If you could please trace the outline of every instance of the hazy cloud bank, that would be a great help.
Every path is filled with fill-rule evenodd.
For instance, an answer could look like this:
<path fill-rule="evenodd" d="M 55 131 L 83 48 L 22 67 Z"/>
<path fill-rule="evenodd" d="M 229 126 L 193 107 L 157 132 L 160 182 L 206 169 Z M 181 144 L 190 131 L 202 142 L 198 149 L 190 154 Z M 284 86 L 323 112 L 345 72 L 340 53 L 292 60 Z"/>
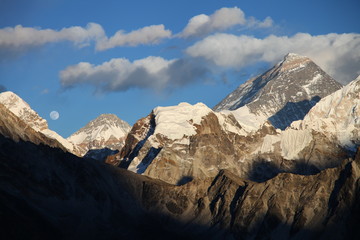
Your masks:
<path fill-rule="evenodd" d="M 216 65 L 228 68 L 236 68 L 240 69 L 258 62 L 264 62 L 275 63 L 281 60 L 287 53 L 292 52 L 310 57 L 314 61 L 327 72 L 340 82 L 344 84 L 356 78 L 360 73 L 360 34 L 331 34 L 314 36 L 304 33 L 299 33 L 293 36 L 277 36 L 271 35 L 263 39 L 245 35 L 238 36 L 230 34 L 216 34 L 208 37 L 198 42 L 186 49 L 186 53 L 190 56 L 196 58 L 202 58 Z"/>

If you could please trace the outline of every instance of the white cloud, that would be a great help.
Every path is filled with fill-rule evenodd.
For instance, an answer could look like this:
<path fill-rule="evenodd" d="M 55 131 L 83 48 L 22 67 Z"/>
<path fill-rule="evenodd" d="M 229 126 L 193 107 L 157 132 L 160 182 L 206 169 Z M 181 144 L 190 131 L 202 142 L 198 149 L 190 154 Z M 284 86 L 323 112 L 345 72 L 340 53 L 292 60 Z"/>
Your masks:
<path fill-rule="evenodd" d="M 180 36 L 185 38 L 192 36 L 202 36 L 215 31 L 227 29 L 235 25 L 241 24 L 245 24 L 246 20 L 245 19 L 245 15 L 241 9 L 236 7 L 232 8 L 223 8 L 219 9 L 209 16 L 204 14 L 198 15 L 191 18 L 186 26 L 180 35 Z"/>
<path fill-rule="evenodd" d="M 360 72 L 360 34 L 331 34 L 314 36 L 304 33 L 299 33 L 291 37 L 285 36 L 277 36 L 271 35 L 263 39 L 253 37 L 244 35 L 238 36 L 227 34 L 216 34 L 199 41 L 185 51 L 191 57 L 203 58 L 219 66 L 241 68 L 259 62 L 265 62 L 274 63 L 281 60 L 286 53 L 293 52 L 310 57 L 315 62 L 339 82 L 346 83 L 354 79 Z"/>
<path fill-rule="evenodd" d="M 185 38 L 190 37 L 197 36 L 195 37 L 203 36 L 210 33 L 218 31 L 222 31 L 230 28 L 237 25 L 242 25 L 253 28 L 264 28 L 271 27 L 273 24 L 272 18 L 268 17 L 262 22 L 258 20 L 253 17 L 249 17 L 247 20 L 243 11 L 240 8 L 234 7 L 232 8 L 223 8 L 219 9 L 209 16 L 204 14 L 202 14 L 192 17 L 189 21 L 187 25 L 184 29 L 178 36 Z"/>
<path fill-rule="evenodd" d="M 271 17 L 269 17 L 269 16 L 265 18 L 264 21 L 260 21 L 253 17 L 249 17 L 249 19 L 247 21 L 247 26 L 250 28 L 268 28 L 272 27 L 274 23 Z"/>
<path fill-rule="evenodd" d="M 94 65 L 87 62 L 83 62 L 69 67 L 60 72 L 61 85 L 65 88 L 70 88 L 82 84 L 93 85 L 98 92 L 125 91 L 130 88 L 147 88 L 159 90 L 165 88 L 181 86 L 202 77 L 207 73 L 207 69 L 194 63 L 189 60 L 180 59 L 167 60 L 160 57 L 151 56 L 146 58 L 131 62 L 127 59 L 123 58 L 112 59 L 99 65 Z"/>
<path fill-rule="evenodd" d="M 96 49 L 99 50 L 104 50 L 115 47 L 120 46 L 134 46 L 142 44 L 154 44 L 159 43 L 162 39 L 171 37 L 171 31 L 165 29 L 164 25 L 153 25 L 149 26 L 136 30 L 132 31 L 129 33 L 124 33 L 124 31 L 119 31 L 114 34 L 111 38 L 104 38 L 97 42 Z"/>
<path fill-rule="evenodd" d="M 131 32 L 127 34 L 120 30 L 113 36 L 109 38 L 106 35 L 101 25 L 94 23 L 90 23 L 84 28 L 79 26 L 75 26 L 59 30 L 34 28 L 30 27 L 24 27 L 20 25 L 13 27 L 7 27 L 0 30 L 0 49 L 8 50 L 25 50 L 29 48 L 55 42 L 68 41 L 72 42 L 77 46 L 81 47 L 86 46 L 95 41 L 97 50 L 104 50 L 120 46 L 134 46 L 142 44 L 155 44 L 164 38 L 169 38 L 171 35 L 171 31 L 165 29 L 164 25 L 151 25 Z"/>
<path fill-rule="evenodd" d="M 58 31 L 51 29 L 41 29 L 37 28 L 25 27 L 18 25 L 14 27 L 7 27 L 0 30 L 0 48 L 13 49 L 25 48 L 42 45 L 53 42 L 68 41 L 72 42 L 78 46 L 82 46 L 89 43 L 90 41 L 98 39 L 105 35 L 103 29 L 99 24 L 93 23 L 89 23 L 85 28 L 77 26 L 62 29 Z"/>

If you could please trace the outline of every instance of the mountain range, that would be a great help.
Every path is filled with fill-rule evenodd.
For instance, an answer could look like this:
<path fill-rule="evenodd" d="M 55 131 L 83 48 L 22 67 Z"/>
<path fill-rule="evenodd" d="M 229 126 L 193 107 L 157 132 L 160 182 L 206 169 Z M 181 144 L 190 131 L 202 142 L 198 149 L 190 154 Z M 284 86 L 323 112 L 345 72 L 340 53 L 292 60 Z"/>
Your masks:
<path fill-rule="evenodd" d="M 181 103 L 176 106 L 157 107 L 131 127 L 113 114 L 104 114 L 93 120 L 66 139 L 49 129 L 46 120 L 42 118 L 23 100 L 12 92 L 0 92 L 0 174 L 2 181 L 0 185 L 0 239 L 160 239 L 164 238 L 219 239 L 360 239 L 360 232 L 357 227 L 360 222 L 360 139 L 359 135 L 360 77 L 343 87 L 322 70 L 308 58 L 294 54 L 287 54 L 282 61 L 263 74 L 245 82 L 212 109 L 202 103 L 193 104 Z"/>

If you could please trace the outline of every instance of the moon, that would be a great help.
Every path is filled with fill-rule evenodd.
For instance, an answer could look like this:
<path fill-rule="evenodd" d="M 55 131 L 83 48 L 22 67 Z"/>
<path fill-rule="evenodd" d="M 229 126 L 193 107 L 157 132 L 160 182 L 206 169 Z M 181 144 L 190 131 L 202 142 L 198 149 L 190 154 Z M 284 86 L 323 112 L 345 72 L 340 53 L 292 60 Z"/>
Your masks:
<path fill-rule="evenodd" d="M 60 114 L 56 111 L 52 111 L 51 113 L 50 111 L 50 118 L 53 120 L 57 120 L 59 118 Z"/>

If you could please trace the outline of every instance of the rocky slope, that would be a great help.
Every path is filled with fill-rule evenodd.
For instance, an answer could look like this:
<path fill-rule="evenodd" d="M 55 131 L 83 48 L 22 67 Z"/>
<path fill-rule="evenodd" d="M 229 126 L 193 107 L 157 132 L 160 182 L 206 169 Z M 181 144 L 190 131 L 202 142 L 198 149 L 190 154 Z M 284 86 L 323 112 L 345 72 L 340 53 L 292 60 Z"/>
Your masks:
<path fill-rule="evenodd" d="M 182 103 L 177 106 L 167 107 L 159 107 L 153 110 L 151 114 L 145 118 L 141 119 L 134 125 L 127 138 L 124 147 L 121 152 L 107 158 L 107 163 L 120 166 L 134 172 L 162 180 L 174 184 L 182 184 L 192 179 L 202 179 L 215 176 L 220 169 L 226 169 L 242 177 L 258 181 L 264 181 L 283 171 L 305 174 L 314 173 L 322 169 L 335 166 L 346 156 L 346 152 L 340 147 L 328 139 L 323 134 L 310 130 L 295 130 L 291 129 L 284 131 L 277 130 L 266 122 L 255 131 L 248 127 L 248 123 L 235 118 L 233 114 L 216 113 L 203 104 L 189 105 L 191 104 Z"/>
<path fill-rule="evenodd" d="M 28 127 L 32 129 L 36 132 L 40 133 L 44 135 L 51 140 L 48 141 L 55 141 L 61 144 L 63 148 L 70 152 L 80 156 L 80 150 L 78 147 L 71 143 L 55 132 L 49 129 L 48 126 L 47 121 L 39 116 L 27 103 L 13 92 L 8 91 L 0 93 L 0 104 L 6 108 L 15 115 L 22 120 L 26 124 L 26 128 Z M 2 118 L 6 118 L 8 114 L 0 116 Z"/>
<path fill-rule="evenodd" d="M 242 179 L 226 170 L 221 171 L 213 178 L 193 181 L 181 186 L 175 186 L 95 161 L 88 161 L 50 147 L 21 141 L 16 143 L 10 139 L 0 136 L 0 174 L 2 181 L 0 185 L 0 239 L 162 239 L 166 238 L 181 239 L 359 239 L 360 209 L 360 154 L 353 160 L 345 160 L 339 167 L 325 170 L 316 175 L 304 176 L 287 173 L 283 173 L 263 183 L 257 183 Z"/>
<path fill-rule="evenodd" d="M 332 93 L 341 88 L 341 84 L 335 81 L 310 59 L 290 52 L 284 59 L 284 60 L 265 73 L 257 77 L 251 79 L 241 85 L 218 104 L 214 107 L 214 111 L 233 110 L 246 106 L 249 111 L 263 120 L 268 119 L 275 128 L 279 128 L 283 130 L 296 120 L 301 120 L 314 105 L 322 98 Z"/>
<path fill-rule="evenodd" d="M 113 150 L 118 150 L 122 148 L 127 134 L 130 131 L 131 127 L 128 123 L 120 119 L 114 114 L 102 114 L 97 118 L 91 121 L 85 126 L 66 139 L 75 144 L 82 149 L 82 154 L 86 154 L 89 150 L 93 150 L 88 154 L 96 158 L 101 155 L 94 153 L 99 152 L 103 153 L 107 151 L 99 151 L 106 148 Z"/>

